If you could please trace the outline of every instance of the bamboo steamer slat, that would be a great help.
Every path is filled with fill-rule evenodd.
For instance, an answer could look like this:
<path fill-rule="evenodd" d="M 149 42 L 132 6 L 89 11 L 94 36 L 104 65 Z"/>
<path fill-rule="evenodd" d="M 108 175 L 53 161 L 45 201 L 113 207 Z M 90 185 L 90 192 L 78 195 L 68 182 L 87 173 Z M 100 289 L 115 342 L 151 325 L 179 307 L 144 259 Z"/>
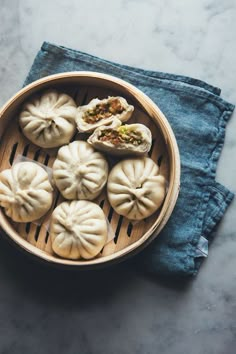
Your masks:
<path fill-rule="evenodd" d="M 140 251 L 158 235 L 168 220 L 173 210 L 178 196 L 180 181 L 180 161 L 178 147 L 172 130 L 166 118 L 154 102 L 143 93 L 132 85 L 122 80 L 109 75 L 93 72 L 70 72 L 49 76 L 36 81 L 21 90 L 4 105 L 0 112 L 0 171 L 10 168 L 19 154 L 51 167 L 56 156 L 58 149 L 43 149 L 36 146 L 27 140 L 20 131 L 18 123 L 18 115 L 22 105 L 29 97 L 38 92 L 51 88 L 55 88 L 72 96 L 78 105 L 86 104 L 94 97 L 102 98 L 113 95 L 119 95 L 125 97 L 129 103 L 134 105 L 135 111 L 128 123 L 137 122 L 142 123 L 148 126 L 152 132 L 153 138 L 153 144 L 149 156 L 160 166 L 160 170 L 168 182 L 168 191 L 161 208 L 147 219 L 136 223 L 132 223 L 124 217 L 117 215 L 108 202 L 105 189 L 95 201 L 101 206 L 109 221 L 111 228 L 115 234 L 115 238 L 105 245 L 101 253 L 95 258 L 91 260 L 68 260 L 57 257 L 52 250 L 50 236 L 48 230 L 48 225 L 53 208 L 63 200 L 57 191 L 54 205 L 44 221 L 43 225 L 32 223 L 15 223 L 5 216 L 4 210 L 0 210 L 0 225 L 9 239 L 22 249 L 41 260 L 65 267 L 95 268 L 102 265 L 120 261 Z M 84 134 L 76 133 L 73 139 L 84 139 Z M 114 164 L 113 158 L 109 158 L 109 163 Z"/>

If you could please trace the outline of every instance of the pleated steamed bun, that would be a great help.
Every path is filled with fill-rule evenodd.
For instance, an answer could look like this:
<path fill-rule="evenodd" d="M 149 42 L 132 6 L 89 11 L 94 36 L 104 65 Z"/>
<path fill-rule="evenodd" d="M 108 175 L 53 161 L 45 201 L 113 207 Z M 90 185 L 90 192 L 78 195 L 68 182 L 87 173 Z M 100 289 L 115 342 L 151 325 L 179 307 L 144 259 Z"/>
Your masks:
<path fill-rule="evenodd" d="M 40 218 L 50 209 L 53 199 L 53 189 L 50 183 L 47 172 L 40 166 L 33 162 L 18 162 L 10 169 L 5 170 L 0 173 L 0 205 L 4 208 L 6 213 L 13 221 L 20 222 L 29 222 Z"/>
<path fill-rule="evenodd" d="M 34 144 L 44 148 L 51 148 L 61 146 L 68 143 L 74 134 L 76 129 L 76 125 L 75 120 L 77 112 L 76 104 L 72 98 L 68 95 L 63 93 L 60 93 L 54 90 L 49 90 L 40 95 L 37 96 L 25 103 L 19 117 L 19 123 L 22 129 L 23 134 Z"/>
<path fill-rule="evenodd" d="M 107 240 L 108 229 L 106 219 L 102 209 L 96 204 L 89 201 L 82 200 L 80 201 L 69 201 L 61 203 L 54 211 L 51 218 L 50 229 L 50 235 L 52 242 L 53 251 L 62 258 L 73 259 L 90 259 L 95 257 L 103 248 Z"/>
<path fill-rule="evenodd" d="M 80 199 L 93 200 L 100 194 L 107 181 L 108 173 L 108 164 L 105 158 L 101 153 L 96 151 L 93 147 L 86 142 L 82 141 L 76 141 L 64 146 L 59 149 L 57 157 L 53 165 L 53 177 L 56 185 L 65 199 Z"/>
<path fill-rule="evenodd" d="M 107 184 L 108 196 L 109 201 L 114 210 L 119 214 L 124 216 L 132 220 L 141 220 L 153 214 L 161 205 L 165 197 L 166 191 L 166 178 L 159 173 L 159 166 L 151 159 L 146 157 L 144 158 L 135 158 L 123 160 L 114 166 L 109 175 Z"/>

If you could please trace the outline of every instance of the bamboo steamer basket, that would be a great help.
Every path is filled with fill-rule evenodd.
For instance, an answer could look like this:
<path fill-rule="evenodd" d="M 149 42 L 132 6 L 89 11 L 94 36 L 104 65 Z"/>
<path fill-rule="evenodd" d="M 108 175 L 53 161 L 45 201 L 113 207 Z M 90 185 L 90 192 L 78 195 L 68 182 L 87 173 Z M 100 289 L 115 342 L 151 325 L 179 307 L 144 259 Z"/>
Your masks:
<path fill-rule="evenodd" d="M 127 99 L 128 103 L 133 104 L 135 108 L 134 114 L 128 123 L 140 122 L 144 124 L 150 128 L 153 138 L 152 148 L 148 155 L 160 166 L 160 173 L 164 175 L 168 183 L 168 190 L 161 208 L 145 220 L 134 223 L 116 213 L 111 207 L 106 196 L 106 188 L 95 201 L 103 210 L 116 237 L 106 244 L 101 252 L 96 258 L 89 260 L 69 260 L 60 258 L 53 253 L 47 221 L 49 222 L 52 210 L 63 200 L 58 191 L 52 209 L 47 215 L 43 224 L 35 223 L 15 223 L 6 216 L 3 209 L 0 210 L 0 226 L 4 232 L 4 236 L 19 248 L 41 261 L 66 268 L 93 268 L 121 261 L 140 251 L 150 243 L 161 231 L 170 217 L 175 205 L 178 195 L 180 183 L 180 160 L 178 148 L 174 134 L 167 119 L 154 102 L 136 87 L 116 77 L 96 72 L 81 72 L 62 73 L 45 77 L 34 82 L 22 89 L 11 98 L 0 110 L 0 170 L 9 169 L 20 155 L 51 167 L 55 159 L 58 149 L 41 149 L 26 139 L 19 129 L 18 116 L 23 103 L 36 93 L 53 88 L 71 95 L 78 105 L 84 105 L 94 97 L 104 98 L 108 96 L 118 95 Z M 77 133 L 72 140 L 84 139 L 84 134 Z"/>

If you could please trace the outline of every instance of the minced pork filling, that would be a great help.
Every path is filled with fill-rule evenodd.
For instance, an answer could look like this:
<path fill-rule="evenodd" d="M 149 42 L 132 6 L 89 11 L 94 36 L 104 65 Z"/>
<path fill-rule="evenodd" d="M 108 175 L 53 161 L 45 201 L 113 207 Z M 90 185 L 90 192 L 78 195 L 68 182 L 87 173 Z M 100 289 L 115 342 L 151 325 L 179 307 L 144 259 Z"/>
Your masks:
<path fill-rule="evenodd" d="M 108 141 L 115 145 L 117 145 L 123 143 L 127 143 L 135 145 L 133 146 L 137 146 L 139 145 L 143 142 L 141 133 L 133 130 L 129 130 L 125 127 L 121 127 L 119 130 L 105 129 L 101 131 L 101 135 L 99 136 L 99 140 L 102 141 Z"/>
<path fill-rule="evenodd" d="M 100 103 L 95 106 L 96 107 L 87 111 L 84 117 L 84 121 L 89 124 L 93 124 L 103 119 L 108 118 L 113 115 L 119 114 L 123 112 L 125 109 L 122 105 L 119 99 L 116 98 L 107 103 Z"/>

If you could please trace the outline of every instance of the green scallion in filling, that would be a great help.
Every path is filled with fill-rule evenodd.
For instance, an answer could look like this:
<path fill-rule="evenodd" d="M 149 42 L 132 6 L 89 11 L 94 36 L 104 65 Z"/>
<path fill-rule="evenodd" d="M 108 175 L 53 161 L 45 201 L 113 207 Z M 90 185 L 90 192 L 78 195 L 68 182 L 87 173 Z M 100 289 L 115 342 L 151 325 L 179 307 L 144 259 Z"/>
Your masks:
<path fill-rule="evenodd" d="M 102 130 L 100 137 L 99 135 L 99 140 L 102 141 L 108 141 L 115 145 L 121 144 L 122 143 L 131 144 L 135 146 L 142 144 L 143 140 L 142 141 L 142 136 L 140 132 L 132 131 L 134 130 L 129 130 L 126 128 L 121 127 L 119 130 L 106 129 Z"/>

